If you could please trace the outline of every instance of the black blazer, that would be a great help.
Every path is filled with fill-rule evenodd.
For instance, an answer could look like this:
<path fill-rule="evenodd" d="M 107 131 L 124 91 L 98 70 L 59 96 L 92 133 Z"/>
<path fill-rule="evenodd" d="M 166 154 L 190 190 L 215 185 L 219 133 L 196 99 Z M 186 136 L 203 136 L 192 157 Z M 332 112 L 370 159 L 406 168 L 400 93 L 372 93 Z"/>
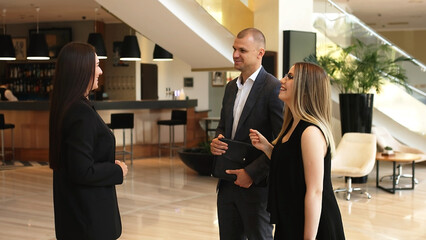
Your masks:
<path fill-rule="evenodd" d="M 278 97 L 281 84 L 274 76 L 266 72 L 262 67 L 253 85 L 245 104 L 235 133 L 234 140 L 246 142 L 251 144 L 249 133 L 250 128 L 258 130 L 263 135 L 270 141 L 277 137 L 282 126 L 283 118 L 283 103 Z M 233 121 L 233 111 L 236 95 L 238 91 L 236 83 L 237 79 L 234 79 L 227 84 L 223 100 L 220 120 L 216 132 L 216 136 L 222 134 L 227 138 L 231 138 Z M 256 185 L 265 181 L 269 173 L 269 159 L 263 154 L 245 168 L 245 169 Z"/>
<path fill-rule="evenodd" d="M 115 164 L 115 140 L 114 136 L 95 110 L 88 100 L 81 100 L 71 106 L 65 115 L 62 130 L 62 142 L 60 163 L 61 169 L 53 172 L 53 182 L 55 227 L 57 239 L 111 240 L 116 239 L 121 235 L 121 223 L 116 194 L 115 185 L 123 183 L 123 173 L 120 166 Z"/>

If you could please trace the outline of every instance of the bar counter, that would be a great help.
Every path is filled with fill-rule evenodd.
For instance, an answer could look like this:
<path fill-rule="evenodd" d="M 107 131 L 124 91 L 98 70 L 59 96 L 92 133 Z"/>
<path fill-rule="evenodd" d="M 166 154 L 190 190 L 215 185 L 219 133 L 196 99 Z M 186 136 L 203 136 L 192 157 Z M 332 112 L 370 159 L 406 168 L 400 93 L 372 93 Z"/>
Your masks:
<path fill-rule="evenodd" d="M 158 155 L 158 127 L 156 122 L 161 119 L 170 119 L 172 109 L 187 109 L 187 147 L 193 147 L 205 139 L 205 134 L 199 123 L 200 119 L 207 117 L 207 112 L 198 112 L 194 110 L 197 105 L 197 99 L 190 99 L 188 100 L 152 100 L 130 101 L 93 101 L 96 110 L 105 122 L 109 124 L 111 113 L 134 113 L 134 127 L 133 131 L 134 154 L 134 158 L 152 157 Z M 49 101 L 20 101 L 18 102 L 0 102 L 0 113 L 3 113 L 5 117 L 5 122 L 15 124 L 14 134 L 15 152 L 15 159 L 27 161 L 48 161 L 48 149 L 49 139 L 48 135 L 49 123 Z M 183 142 L 183 127 L 176 127 L 175 132 L 176 142 Z M 168 129 L 162 129 L 160 139 L 162 143 L 168 142 Z M 5 131 L 5 147 L 10 149 L 11 145 L 10 131 Z M 115 132 L 117 147 L 122 143 L 122 130 L 116 130 Z M 130 143 L 130 134 L 126 134 L 126 143 Z"/>
<path fill-rule="evenodd" d="M 197 99 L 191 99 L 189 100 L 152 100 L 130 101 L 93 101 L 94 105 L 97 110 L 103 110 L 126 109 L 155 109 L 178 108 L 193 108 L 197 106 Z M 14 102 L 0 101 L 0 111 L 7 110 L 29 110 L 38 111 L 49 110 L 49 101 L 22 101 Z"/>

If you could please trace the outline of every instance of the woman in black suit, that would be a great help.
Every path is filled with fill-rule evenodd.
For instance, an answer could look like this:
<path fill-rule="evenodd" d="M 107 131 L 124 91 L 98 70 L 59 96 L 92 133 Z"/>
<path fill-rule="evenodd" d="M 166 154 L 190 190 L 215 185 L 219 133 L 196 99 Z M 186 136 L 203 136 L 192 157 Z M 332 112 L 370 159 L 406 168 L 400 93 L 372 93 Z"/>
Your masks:
<path fill-rule="evenodd" d="M 50 104 L 49 141 L 49 158 L 50 166 L 53 170 L 53 190 L 56 239 L 102 240 L 117 239 L 121 234 L 121 223 L 116 193 L 115 185 L 122 183 L 127 171 L 126 164 L 115 159 L 115 137 L 98 114 L 88 99 L 90 91 L 98 88 L 98 79 L 102 72 L 95 50 L 90 44 L 72 42 L 63 47 L 57 59 L 53 90 Z"/>

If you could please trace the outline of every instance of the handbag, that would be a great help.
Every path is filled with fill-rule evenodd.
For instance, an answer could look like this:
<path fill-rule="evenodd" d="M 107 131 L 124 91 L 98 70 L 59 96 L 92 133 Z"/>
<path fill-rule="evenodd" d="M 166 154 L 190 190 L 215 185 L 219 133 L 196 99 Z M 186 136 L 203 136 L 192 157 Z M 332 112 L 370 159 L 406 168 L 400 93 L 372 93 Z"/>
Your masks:
<path fill-rule="evenodd" d="M 228 144 L 228 150 L 224 154 L 215 156 L 213 163 L 212 172 L 212 176 L 218 178 L 233 182 L 237 179 L 235 174 L 228 174 L 224 171 L 229 170 L 242 169 L 248 165 L 260 156 L 263 152 L 257 149 L 252 145 L 248 143 L 234 140 L 230 139 L 223 138 L 219 140 Z"/>

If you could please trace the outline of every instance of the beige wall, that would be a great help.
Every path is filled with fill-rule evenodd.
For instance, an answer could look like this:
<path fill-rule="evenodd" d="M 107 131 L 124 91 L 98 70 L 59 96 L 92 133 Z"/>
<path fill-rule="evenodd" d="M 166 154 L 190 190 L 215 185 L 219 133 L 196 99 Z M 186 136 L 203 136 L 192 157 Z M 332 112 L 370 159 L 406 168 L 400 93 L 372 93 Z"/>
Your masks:
<path fill-rule="evenodd" d="M 125 35 L 130 35 L 130 28 L 124 24 L 105 24 L 105 42 L 108 58 L 107 60 L 102 60 L 105 64 L 103 71 L 103 75 L 105 79 L 104 90 L 108 95 L 108 100 L 136 100 L 136 70 L 135 72 L 136 63 L 132 61 L 120 62 L 119 60 L 119 56 L 114 54 L 113 47 L 114 42 L 122 42 Z M 124 63 L 127 66 L 123 66 Z"/>
<path fill-rule="evenodd" d="M 377 32 L 402 49 L 423 63 L 426 63 L 426 30 L 419 30 L 415 31 L 383 31 Z"/>
<path fill-rule="evenodd" d="M 276 23 L 279 21 L 278 14 L 278 0 L 265 0 L 259 1 L 254 2 L 254 27 L 258 28 L 264 33 L 266 40 L 266 50 L 278 52 L 279 50 L 279 36 L 278 27 Z"/>

